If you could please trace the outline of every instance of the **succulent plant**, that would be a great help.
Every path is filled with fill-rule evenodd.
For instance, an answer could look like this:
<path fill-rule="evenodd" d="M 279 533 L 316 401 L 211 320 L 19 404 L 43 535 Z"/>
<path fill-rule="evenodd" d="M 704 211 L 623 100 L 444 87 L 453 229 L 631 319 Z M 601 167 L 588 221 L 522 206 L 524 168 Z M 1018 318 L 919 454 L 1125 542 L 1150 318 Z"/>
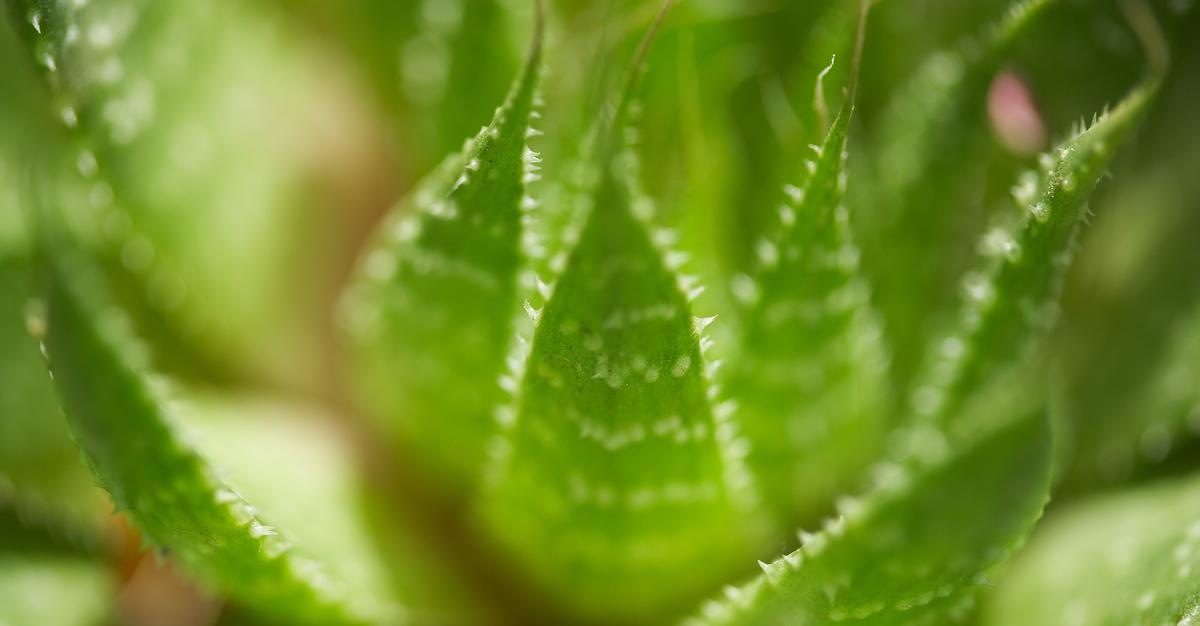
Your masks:
<path fill-rule="evenodd" d="M 915 11 L 900 0 L 831 1 L 809 8 L 695 2 L 673 14 L 667 0 L 623 66 L 584 55 L 591 42 L 553 40 L 600 9 L 485 0 L 298 6 L 98 0 L 9 0 L 0 47 L 13 86 L 0 108 L 0 251 L 0 624 L 198 623 L 395 624 L 422 623 L 951 624 L 1191 624 L 1200 619 L 1198 494 L 1183 435 L 1200 429 L 1200 355 L 1194 182 L 1143 176 L 1127 200 L 1179 207 L 1141 235 L 1111 234 L 1149 283 L 1095 322 L 1064 291 L 1096 190 L 1151 110 L 1181 111 L 1171 123 L 1190 132 L 1187 69 L 1168 72 L 1168 43 L 1195 13 L 1183 2 L 1165 17 L 1140 0 L 1123 2 L 1124 18 L 1103 22 L 1142 50 L 1143 75 L 1115 104 L 1040 153 L 1044 123 L 1010 61 L 1066 21 L 1103 10 L 1026 0 L 992 16 L 978 6 L 940 19 L 961 43 L 912 56 L 909 83 L 870 76 L 873 21 L 885 20 L 884 45 L 902 45 Z M 379 157 L 348 121 L 356 110 L 302 24 L 325 24 L 365 83 L 360 113 L 402 138 L 420 137 L 411 167 L 429 170 L 376 225 L 343 280 L 328 267 L 335 245 L 299 246 L 339 227 L 338 218 L 313 213 L 312 171 L 328 171 L 330 157 L 300 137 L 333 116 L 332 145 Z M 718 53 L 696 63 L 696 38 L 787 18 L 796 12 L 815 30 L 799 48 L 786 37 L 756 43 L 763 58 L 781 44 L 813 102 L 797 109 L 763 83 L 774 142 L 731 141 L 703 110 L 722 94 Z M 179 587 L 181 613 L 146 613 L 142 575 Z M 437 165 L 427 161 L 493 96 L 500 102 L 487 123 Z M 505 96 L 511 33 L 524 31 L 531 43 Z M 1094 486 L 1159 477 L 1172 477 L 1071 503 Z M 659 78 L 660 49 L 673 45 L 683 67 Z M 686 133 L 682 155 L 671 148 L 664 118 Z M 1185 171 L 1200 154 L 1186 148 L 1166 162 Z M 1171 320 L 1170 329 L 1142 315 L 1141 301 Z M 658 111 L 665 84 L 680 110 Z M 568 97 L 582 103 L 583 123 L 566 114 Z M 1067 503 L 1040 524 L 1052 496 Z M 684 190 L 668 182 L 682 162 Z M 874 125 L 858 130 L 861 105 Z M 1151 164 L 1162 148 L 1135 154 Z"/>

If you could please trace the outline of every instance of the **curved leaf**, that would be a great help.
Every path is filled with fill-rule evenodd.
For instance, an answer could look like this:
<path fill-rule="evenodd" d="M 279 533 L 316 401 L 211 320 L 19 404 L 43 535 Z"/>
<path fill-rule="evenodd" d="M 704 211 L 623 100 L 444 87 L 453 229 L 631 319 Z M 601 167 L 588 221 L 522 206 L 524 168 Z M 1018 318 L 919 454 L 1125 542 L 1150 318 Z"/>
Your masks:
<path fill-rule="evenodd" d="M 44 344 L 71 429 L 102 486 L 111 494 L 117 510 L 126 511 L 150 543 L 161 548 L 199 579 L 268 615 L 298 623 L 343 624 L 383 618 L 397 610 L 366 591 L 329 578 L 318 564 L 284 538 L 244 498 L 217 479 L 212 469 L 180 436 L 159 391 L 145 379 L 140 351 L 125 327 L 127 323 L 119 310 L 105 304 L 85 278 L 94 278 L 84 265 L 63 259 L 51 269 L 47 293 L 47 330 Z"/>
<path fill-rule="evenodd" d="M 512 311 L 516 310 L 519 270 L 532 245 L 523 238 L 523 211 L 533 207 L 525 194 L 525 184 L 536 179 L 538 157 L 527 146 L 541 61 L 540 25 L 524 71 L 515 83 L 507 101 L 474 139 L 468 140 L 461 157 L 451 157 L 418 190 L 410 208 L 403 205 L 384 224 L 364 259 L 345 305 L 344 315 L 358 367 L 361 396 L 371 413 L 397 441 L 412 444 L 460 485 L 472 485 L 477 480 L 485 442 L 496 430 L 492 409 L 502 400 L 494 381 L 501 374 L 512 335 Z"/>

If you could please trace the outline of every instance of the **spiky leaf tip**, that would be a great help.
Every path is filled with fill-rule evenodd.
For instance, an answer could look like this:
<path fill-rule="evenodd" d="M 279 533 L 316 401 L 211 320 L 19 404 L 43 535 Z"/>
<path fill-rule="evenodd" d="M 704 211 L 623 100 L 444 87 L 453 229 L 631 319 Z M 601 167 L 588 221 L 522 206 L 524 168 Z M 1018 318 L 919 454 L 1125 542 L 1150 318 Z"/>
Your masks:
<path fill-rule="evenodd" d="M 727 396 L 741 407 L 738 417 L 750 443 L 749 463 L 782 525 L 787 526 L 814 514 L 834 496 L 857 483 L 860 473 L 880 451 L 887 410 L 886 360 L 866 281 L 859 275 L 859 252 L 850 235 L 848 211 L 842 203 L 846 186 L 846 141 L 853 105 L 849 100 L 835 119 L 823 145 L 815 147 L 803 188 L 788 187 L 788 198 L 780 208 L 778 234 L 759 242 L 759 274 L 742 288 L 743 305 L 741 346 L 729 371 Z"/>

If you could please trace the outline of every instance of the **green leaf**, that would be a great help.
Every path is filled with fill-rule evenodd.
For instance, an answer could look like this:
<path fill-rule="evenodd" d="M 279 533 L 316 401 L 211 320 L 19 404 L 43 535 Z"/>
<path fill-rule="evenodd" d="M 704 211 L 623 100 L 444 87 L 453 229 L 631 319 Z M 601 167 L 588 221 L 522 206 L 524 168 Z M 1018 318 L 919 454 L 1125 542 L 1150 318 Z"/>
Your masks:
<path fill-rule="evenodd" d="M 72 532 L 80 531 L 97 539 L 101 531 L 103 502 L 70 437 L 36 342 L 29 334 L 27 319 L 34 304 L 32 262 L 0 248 L 0 345 L 5 346 L 0 352 L 0 436 L 0 502 L 11 499 L 26 518 L 38 518 L 48 526 Z"/>
<path fill-rule="evenodd" d="M 1159 624 L 1189 626 L 1200 621 L 1200 584 L 1195 574 L 1200 568 L 1200 484 L 1194 476 L 1080 502 L 1051 516 L 1024 552 L 1003 575 L 983 611 L 982 624 L 1001 626 L 1020 624 L 1029 626 Z"/>
<path fill-rule="evenodd" d="M 771 563 L 760 563 L 765 573 L 740 587 L 727 587 L 724 599 L 708 602 L 690 624 L 823 624 L 842 621 L 868 626 L 956 623 L 971 607 L 977 586 L 985 581 L 986 572 L 1014 549 L 1040 516 L 1049 492 L 1052 454 L 1048 419 L 1029 397 L 1001 392 L 972 403 L 949 429 L 917 428 L 897 439 L 901 456 L 874 469 L 872 490 L 864 498 L 839 501 L 839 517 L 828 520 L 818 533 L 800 533 L 801 547 Z"/>
<path fill-rule="evenodd" d="M 741 461 L 742 448 L 727 405 L 713 408 L 701 333 L 711 319 L 693 318 L 690 301 L 700 290 L 673 270 L 683 258 L 666 250 L 663 236 L 653 237 L 646 221 L 653 208 L 635 189 L 631 154 L 615 158 L 602 147 L 586 222 L 560 276 L 541 309 L 527 308 L 536 325 L 531 345 L 517 352 L 506 382 L 514 391 L 513 403 L 498 414 L 505 427 L 494 446 L 483 509 L 490 530 L 541 587 L 552 592 L 574 618 L 623 622 L 664 617 L 717 584 L 745 552 L 753 527 L 746 523 L 757 496 Z M 615 108 L 613 128 L 619 129 L 631 90 L 628 86 Z"/>
<path fill-rule="evenodd" d="M 911 80 L 888 105 L 875 141 L 871 171 L 872 185 L 859 195 L 855 226 L 864 235 L 864 268 L 872 279 L 894 353 L 892 373 L 902 390 L 920 363 L 929 336 L 956 301 L 955 282 L 963 262 L 971 256 L 970 244 L 984 217 L 975 207 L 990 162 L 995 161 L 995 142 L 991 139 L 986 115 L 988 86 L 1012 47 L 1054 0 L 1023 0 L 1013 5 L 1005 18 L 984 36 L 973 38 L 953 49 L 929 56 Z"/>
<path fill-rule="evenodd" d="M 963 280 L 964 299 L 955 330 L 935 345 L 911 396 L 913 413 L 921 419 L 944 420 L 957 413 L 965 400 L 1007 368 L 1022 365 L 1036 342 L 1056 321 L 1061 279 L 1071 260 L 1077 234 L 1087 214 L 1087 199 L 1106 171 L 1113 154 L 1135 128 L 1157 92 L 1159 81 L 1155 76 L 1131 92 L 1115 109 L 1041 157 L 1041 172 L 1026 172 L 1012 191 L 1021 214 L 1010 216 L 1017 226 L 996 225 L 979 240 L 979 251 L 991 261 L 984 270 L 968 273 Z"/>
<path fill-rule="evenodd" d="M 492 411 L 502 398 L 497 383 L 512 337 L 512 317 L 517 305 L 519 271 L 531 246 L 523 235 L 523 212 L 532 208 L 533 201 L 524 195 L 526 183 L 536 180 L 539 157 L 527 146 L 541 61 L 540 25 L 525 69 L 491 123 L 466 144 L 461 157 L 451 157 L 386 220 L 366 254 L 345 305 L 344 315 L 358 369 L 358 384 L 369 411 L 395 440 L 412 446 L 460 485 L 472 485 L 477 480 L 485 442 L 497 431 Z"/>
<path fill-rule="evenodd" d="M 815 516 L 837 494 L 856 484 L 863 469 L 878 456 L 886 423 L 887 407 L 886 359 L 881 344 L 881 333 L 870 306 L 868 285 L 858 275 L 859 252 L 850 235 L 844 205 L 846 140 L 853 104 L 848 100 L 813 161 L 808 162 L 809 175 L 803 188 L 790 188 L 790 199 L 780 209 L 777 235 L 758 244 L 760 270 L 756 280 L 739 287 L 744 305 L 741 345 L 729 374 L 727 397 L 739 405 L 738 419 L 751 447 L 748 461 L 781 525 L 788 526 Z"/>
<path fill-rule="evenodd" d="M 96 291 L 95 275 L 77 259 L 61 258 L 49 269 L 45 347 L 69 424 L 100 483 L 111 495 L 118 511 L 126 511 L 148 541 L 166 552 L 200 580 L 273 617 L 299 623 L 342 624 L 385 619 L 392 607 L 371 596 L 369 591 L 329 577 L 318 563 L 280 534 L 251 504 L 216 477 L 213 468 L 182 438 L 159 388 L 151 384 L 144 373 L 144 355 L 127 330 L 127 319 Z"/>

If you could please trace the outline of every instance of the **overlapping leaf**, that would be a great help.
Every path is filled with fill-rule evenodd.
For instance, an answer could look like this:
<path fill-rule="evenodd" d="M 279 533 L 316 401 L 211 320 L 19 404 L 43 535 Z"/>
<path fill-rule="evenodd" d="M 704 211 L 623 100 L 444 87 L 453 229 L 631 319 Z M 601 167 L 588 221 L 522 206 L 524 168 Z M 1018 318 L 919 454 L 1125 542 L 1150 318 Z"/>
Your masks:
<path fill-rule="evenodd" d="M 536 179 L 538 157 L 527 146 L 541 61 L 540 27 L 525 68 L 494 120 L 466 145 L 461 156 L 449 158 L 383 225 L 372 248 L 366 254 L 345 308 L 346 320 L 356 356 L 363 400 L 375 418 L 398 440 L 412 444 L 460 485 L 471 485 L 477 479 L 485 441 L 496 431 L 493 410 L 502 397 L 495 381 L 504 370 L 504 359 L 512 339 L 512 313 L 516 310 L 519 270 L 532 246 L 523 236 L 523 212 L 533 207 L 524 185 Z"/>
<path fill-rule="evenodd" d="M 1115 110 L 1046 157 L 1044 182 L 1033 177 L 1016 191 L 1027 212 L 1020 237 L 994 230 L 983 239 L 984 253 L 995 259 L 993 271 L 967 285 L 960 333 L 942 342 L 941 362 L 931 370 L 932 382 L 913 393 L 918 420 L 897 438 L 898 459 L 876 469 L 877 486 L 861 502 L 847 501 L 839 506 L 839 517 L 814 536 L 802 535 L 802 548 L 765 567 L 763 576 L 729 592 L 727 600 L 708 604 L 698 622 L 741 624 L 812 623 L 850 619 L 873 624 L 949 623 L 962 618 L 975 596 L 963 591 L 1019 544 L 1040 515 L 1049 492 L 1052 455 L 1049 424 L 1039 394 L 1029 392 L 1038 378 L 1026 345 L 1051 322 L 1057 283 L 1069 258 L 1071 240 L 1083 218 L 1083 205 L 1115 149 L 1134 127 L 1158 86 L 1154 78 L 1138 88 Z"/>
<path fill-rule="evenodd" d="M 718 582 L 745 549 L 752 527 L 746 524 L 756 494 L 740 459 L 744 453 L 727 405 L 713 408 L 701 334 L 710 320 L 694 318 L 690 301 L 700 290 L 674 273 L 682 258 L 664 249 L 669 243 L 652 235 L 646 219 L 651 208 L 634 185 L 634 158 L 611 147 L 625 126 L 640 60 L 601 133 L 585 225 L 542 309 L 527 307 L 536 324 L 531 345 L 518 353 L 506 382 L 514 392 L 512 405 L 499 413 L 505 428 L 496 442 L 483 511 L 491 530 L 542 587 L 553 590 L 568 611 L 587 619 L 625 621 L 665 615 Z"/>

